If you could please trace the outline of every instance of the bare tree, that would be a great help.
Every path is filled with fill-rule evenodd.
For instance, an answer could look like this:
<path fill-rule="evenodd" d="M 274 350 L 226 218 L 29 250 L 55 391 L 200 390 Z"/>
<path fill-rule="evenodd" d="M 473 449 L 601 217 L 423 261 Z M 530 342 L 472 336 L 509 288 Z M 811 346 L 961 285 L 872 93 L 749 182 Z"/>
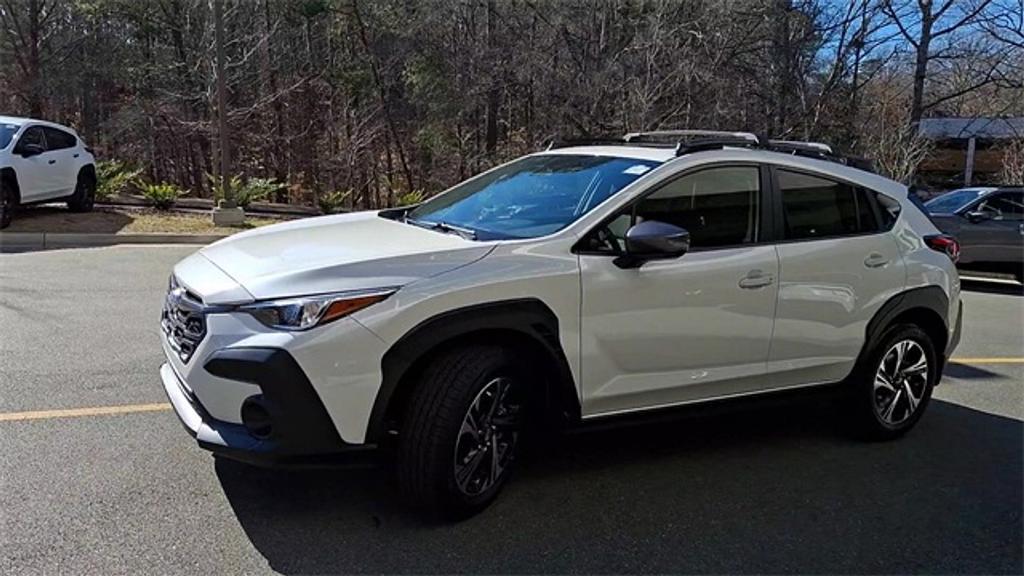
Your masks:
<path fill-rule="evenodd" d="M 937 59 L 946 57 L 955 44 L 956 36 L 988 18 L 985 12 L 993 0 L 943 0 L 938 6 L 931 0 L 882 0 L 882 8 L 914 50 L 913 93 L 909 116 L 910 123 L 916 126 L 926 111 L 947 99 L 951 95 L 943 95 L 929 102 L 925 102 L 925 91 L 930 65 Z M 965 89 L 964 94 L 994 81 L 995 75 L 993 70 L 980 78 L 977 83 Z M 943 46 L 937 46 L 938 42 L 949 38 L 954 39 Z"/>

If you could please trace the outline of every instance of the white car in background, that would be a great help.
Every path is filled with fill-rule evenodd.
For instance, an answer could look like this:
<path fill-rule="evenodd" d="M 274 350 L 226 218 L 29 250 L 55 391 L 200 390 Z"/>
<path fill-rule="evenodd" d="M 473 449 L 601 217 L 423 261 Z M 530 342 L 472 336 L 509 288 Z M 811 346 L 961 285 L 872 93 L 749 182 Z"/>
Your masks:
<path fill-rule="evenodd" d="M 0 230 L 10 225 L 14 211 L 18 206 L 55 201 L 66 201 L 69 209 L 75 212 L 87 212 L 93 208 L 96 184 L 95 158 L 75 131 L 65 126 L 34 119 L 0 116 Z"/>
<path fill-rule="evenodd" d="M 396 451 L 399 486 L 411 501 L 443 514 L 463 516 L 486 507 L 506 482 L 524 433 L 545 434 L 544 421 L 579 423 L 676 406 L 806 387 L 837 385 L 846 392 L 844 408 L 865 435 L 877 439 L 898 438 L 918 422 L 960 336 L 961 314 L 956 242 L 937 229 L 897 182 L 849 166 L 818 144 L 762 142 L 751 134 L 657 133 L 631 136 L 614 144 L 552 148 L 492 169 L 416 206 L 307 219 L 241 233 L 204 248 L 175 266 L 161 318 L 162 342 L 167 361 L 160 370 L 163 387 L 183 424 L 202 447 L 228 457 L 259 464 L 291 464 L 388 448 Z"/>

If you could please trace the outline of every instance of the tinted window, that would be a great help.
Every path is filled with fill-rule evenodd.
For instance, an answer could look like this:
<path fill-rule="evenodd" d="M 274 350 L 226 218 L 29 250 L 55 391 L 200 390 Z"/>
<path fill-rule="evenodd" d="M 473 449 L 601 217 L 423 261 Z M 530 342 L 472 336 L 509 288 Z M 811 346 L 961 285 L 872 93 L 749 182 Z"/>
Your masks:
<path fill-rule="evenodd" d="M 46 143 L 42 128 L 38 127 L 30 127 L 20 136 L 15 150 L 22 150 L 27 146 L 32 144 L 40 146 L 45 149 Z"/>
<path fill-rule="evenodd" d="M 992 215 L 994 219 L 1018 221 L 1024 219 L 1024 192 L 1000 192 L 984 199 L 978 206 L 976 210 L 988 213 Z"/>
<path fill-rule="evenodd" d="M 695 248 L 707 248 L 751 243 L 757 241 L 760 184 L 759 169 L 755 167 L 724 167 L 708 169 L 681 177 L 667 184 L 637 203 L 635 210 L 636 221 L 655 220 L 672 224 L 686 229 L 691 234 L 691 245 Z"/>
<path fill-rule="evenodd" d="M 59 150 L 74 147 L 76 144 L 76 137 L 64 131 L 52 128 L 47 127 L 43 128 L 46 136 L 47 146 L 47 150 Z"/>
<path fill-rule="evenodd" d="M 573 222 L 603 201 L 657 166 L 659 162 L 603 156 L 550 154 L 526 157 L 462 184 L 426 202 L 408 213 L 407 218 L 412 223 L 431 225 L 441 222 L 475 231 L 477 239 L 512 238 L 530 238 L 552 233 Z"/>
<path fill-rule="evenodd" d="M 691 234 L 691 246 L 697 249 L 737 245 L 755 242 L 758 237 L 760 183 L 759 169 L 755 167 L 724 167 L 707 169 L 675 179 L 637 202 L 596 230 L 586 240 L 587 250 L 618 253 L 623 251 L 626 232 L 633 224 L 646 220 L 656 220 L 684 228 Z"/>
<path fill-rule="evenodd" d="M 19 125 L 9 124 L 0 124 L 0 150 L 6 149 L 19 129 Z"/>
<path fill-rule="evenodd" d="M 858 187 L 814 176 L 780 170 L 777 173 L 782 199 L 785 239 L 801 239 L 829 237 L 872 232 L 877 230 L 878 226 L 865 192 Z"/>
<path fill-rule="evenodd" d="M 880 218 L 880 229 L 885 230 L 890 230 L 894 225 L 898 217 L 901 210 L 901 206 L 899 202 L 883 194 L 861 189 L 865 194 L 872 197 L 878 209 L 878 214 Z M 921 202 L 915 195 L 908 195 L 912 202 L 921 210 Z M 921 212 L 927 215 L 926 210 Z"/>

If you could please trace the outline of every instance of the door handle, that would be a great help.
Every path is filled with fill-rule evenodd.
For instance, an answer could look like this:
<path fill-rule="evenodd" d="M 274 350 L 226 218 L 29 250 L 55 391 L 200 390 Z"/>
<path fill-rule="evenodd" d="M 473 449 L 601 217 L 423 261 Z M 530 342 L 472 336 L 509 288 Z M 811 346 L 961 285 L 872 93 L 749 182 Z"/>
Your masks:
<path fill-rule="evenodd" d="M 889 263 L 889 259 L 883 255 L 878 253 L 871 253 L 864 261 L 864 265 L 869 268 L 876 268 L 885 266 Z"/>
<path fill-rule="evenodd" d="M 54 159 L 52 159 L 48 161 L 48 164 L 52 165 L 56 163 L 56 160 Z"/>
<path fill-rule="evenodd" d="M 1020 224 L 1018 230 L 1019 228 L 1019 232 L 1023 237 L 1024 235 L 1024 224 Z"/>
<path fill-rule="evenodd" d="M 752 270 L 743 278 L 738 283 L 739 287 L 746 289 L 754 289 L 770 285 L 774 282 L 774 277 L 769 274 L 765 274 L 760 270 Z"/>
<path fill-rule="evenodd" d="M 77 153 L 76 152 L 73 156 L 73 158 L 79 158 L 79 154 Z"/>

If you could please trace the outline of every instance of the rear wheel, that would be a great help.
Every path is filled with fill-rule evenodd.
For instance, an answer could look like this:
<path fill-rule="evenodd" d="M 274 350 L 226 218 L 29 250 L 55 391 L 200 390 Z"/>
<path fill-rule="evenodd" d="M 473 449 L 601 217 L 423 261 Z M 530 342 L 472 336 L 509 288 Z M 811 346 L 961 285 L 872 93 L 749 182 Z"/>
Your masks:
<path fill-rule="evenodd" d="M 6 179 L 0 179 L 0 229 L 6 228 L 11 224 L 16 203 L 15 193 L 12 187 Z"/>
<path fill-rule="evenodd" d="M 508 477 L 520 447 L 528 400 L 527 380 L 511 351 L 500 346 L 478 345 L 454 350 L 441 357 L 426 369 L 420 382 L 410 398 L 398 450 L 398 481 L 403 494 L 415 505 L 425 508 L 432 514 L 452 518 L 466 517 L 483 509 L 497 496 Z"/>
<path fill-rule="evenodd" d="M 935 381 L 938 376 L 938 363 L 933 343 L 927 333 L 913 325 L 899 325 L 890 329 L 871 353 L 863 367 L 859 370 L 855 385 L 855 421 L 861 432 L 869 438 L 882 440 L 899 437 L 911 429 L 922 416 L 930 399 Z"/>
<path fill-rule="evenodd" d="M 67 202 L 69 209 L 73 212 L 89 212 L 94 208 L 96 184 L 95 179 L 84 171 L 79 174 L 74 193 Z"/>

